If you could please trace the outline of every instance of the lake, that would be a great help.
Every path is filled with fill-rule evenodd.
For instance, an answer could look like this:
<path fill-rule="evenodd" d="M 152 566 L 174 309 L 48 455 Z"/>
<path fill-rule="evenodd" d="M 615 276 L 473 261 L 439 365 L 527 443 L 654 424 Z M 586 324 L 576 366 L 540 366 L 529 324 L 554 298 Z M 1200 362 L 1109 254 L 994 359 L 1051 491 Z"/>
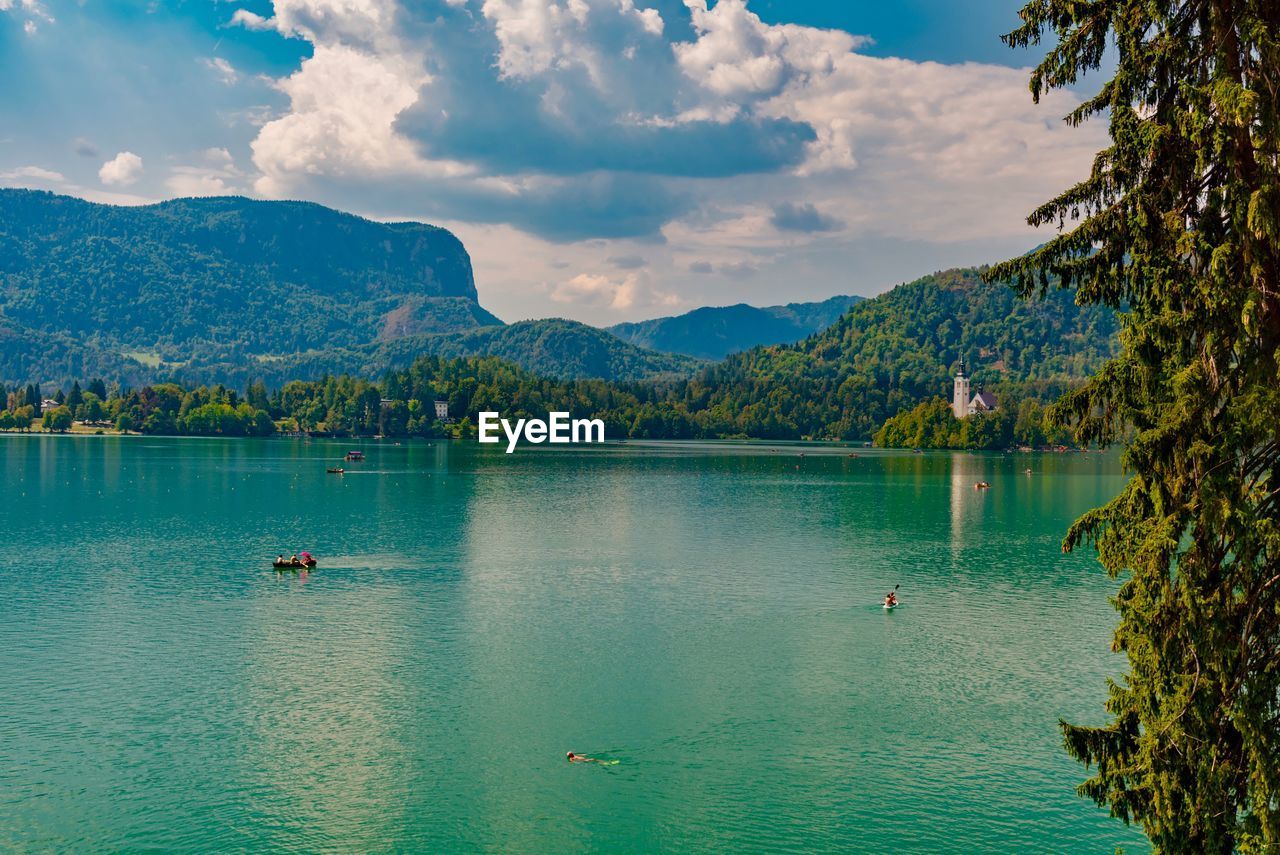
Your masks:
<path fill-rule="evenodd" d="M 519 449 L 513 456 L 476 444 L 13 436 L 0 439 L 5 491 L 0 516 L 0 850 L 357 851 L 1098 851 L 1144 846 L 1140 835 L 1073 793 L 1086 772 L 1061 751 L 1057 719 L 1102 723 L 1106 676 L 1122 673 L 1123 660 L 1109 651 L 1114 586 L 1088 552 L 1063 557 L 1059 538 L 1075 515 L 1115 494 L 1124 483 L 1115 454 L 917 454 L 831 447 L 677 443 Z M 272 571 L 271 558 L 307 548 L 321 563 L 309 574 Z M 886 613 L 879 600 L 897 584 L 903 607 Z M 568 764 L 568 750 L 619 763 Z M 339 463 L 348 447 L 366 451 L 365 463 Z"/>

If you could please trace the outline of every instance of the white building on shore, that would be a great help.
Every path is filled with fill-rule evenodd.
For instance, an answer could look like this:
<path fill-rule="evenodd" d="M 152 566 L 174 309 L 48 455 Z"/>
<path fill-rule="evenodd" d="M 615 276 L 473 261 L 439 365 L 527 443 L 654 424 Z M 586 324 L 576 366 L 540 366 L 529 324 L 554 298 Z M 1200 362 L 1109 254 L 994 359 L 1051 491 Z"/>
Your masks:
<path fill-rule="evenodd" d="M 998 402 L 994 395 L 985 391 L 979 386 L 976 393 L 971 394 L 971 382 L 966 372 L 965 362 L 962 356 L 954 379 L 952 401 L 952 408 L 954 416 L 958 419 L 963 419 L 975 413 L 993 411 L 998 409 Z"/>

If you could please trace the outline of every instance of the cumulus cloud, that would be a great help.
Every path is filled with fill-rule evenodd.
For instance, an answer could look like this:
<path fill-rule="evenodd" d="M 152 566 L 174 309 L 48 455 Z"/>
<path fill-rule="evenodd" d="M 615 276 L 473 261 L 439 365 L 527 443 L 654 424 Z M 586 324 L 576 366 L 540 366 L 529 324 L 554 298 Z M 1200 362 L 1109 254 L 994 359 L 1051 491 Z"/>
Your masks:
<path fill-rule="evenodd" d="M 99 178 L 103 184 L 114 186 L 126 186 L 134 183 L 143 175 L 143 162 L 141 157 L 129 151 L 122 151 L 112 159 L 104 163 L 98 172 Z"/>
<path fill-rule="evenodd" d="M 257 31 L 263 31 L 275 29 L 276 25 L 274 18 L 268 18 L 243 8 L 239 8 L 234 11 L 230 20 L 230 26 L 241 26 L 247 29 Z"/>
<path fill-rule="evenodd" d="M 604 275 L 581 273 L 556 285 L 549 295 L 555 302 L 576 304 L 612 310 L 624 310 L 655 307 L 675 307 L 681 304 L 680 297 L 654 288 L 648 278 L 642 274 L 632 273 L 618 279 Z"/>
<path fill-rule="evenodd" d="M 243 193 L 240 183 L 244 176 L 235 163 L 233 156 L 224 148 L 210 148 L 198 154 L 198 163 L 173 166 L 165 180 L 165 188 L 174 196 L 213 196 Z"/>
<path fill-rule="evenodd" d="M 312 54 L 277 84 L 289 107 L 263 124 L 252 146 L 256 192 L 268 196 L 310 195 L 335 202 L 370 197 L 376 209 L 512 225 L 557 242 L 599 237 L 698 237 L 689 254 L 706 259 L 704 243 L 798 241 L 825 232 L 949 241 L 1027 233 L 1022 217 L 1036 202 L 1082 174 L 1101 140 L 1099 131 L 1066 129 L 1057 119 L 1075 105 L 1070 93 L 1053 93 L 1037 108 L 1026 94 L 1026 71 L 978 64 L 948 65 L 862 55 L 865 36 L 799 25 L 765 23 L 744 0 L 692 0 L 643 9 L 631 0 L 276 0 L 271 17 L 237 9 L 230 22 L 311 42 Z M 740 212 L 707 225 L 698 212 L 718 207 Z M 777 204 L 776 199 L 809 199 L 802 205 Z"/>
<path fill-rule="evenodd" d="M 175 167 L 165 182 L 166 189 L 175 196 L 212 196 L 227 195 L 233 192 L 233 188 L 228 185 L 224 177 L 215 172 L 197 167 Z"/>
<path fill-rule="evenodd" d="M 698 38 L 694 41 L 673 45 L 682 70 L 712 92 L 736 105 L 744 105 L 781 94 L 788 86 L 804 84 L 831 74 L 838 63 L 852 51 L 868 42 L 868 38 L 841 31 L 786 24 L 766 25 L 748 8 L 745 0 L 720 0 L 709 10 L 705 0 L 686 0 Z"/>
<path fill-rule="evenodd" d="M 427 79 L 411 60 L 396 54 L 379 55 L 341 43 L 319 44 L 297 72 L 276 85 L 291 100 L 288 114 L 265 124 L 252 144 L 253 160 L 262 173 L 256 188 L 265 195 L 286 195 L 297 179 L 317 174 L 337 178 L 407 174 L 431 175 L 431 170 L 422 162 L 410 141 L 395 132 L 395 118 L 418 99 L 418 86 Z"/>

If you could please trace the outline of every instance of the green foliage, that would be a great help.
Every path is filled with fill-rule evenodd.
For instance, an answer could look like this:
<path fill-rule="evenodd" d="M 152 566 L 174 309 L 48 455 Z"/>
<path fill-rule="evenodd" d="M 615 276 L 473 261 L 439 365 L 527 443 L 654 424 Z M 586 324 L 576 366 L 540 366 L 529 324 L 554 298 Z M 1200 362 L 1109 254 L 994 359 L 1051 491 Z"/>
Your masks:
<path fill-rule="evenodd" d="M 831 325 L 852 306 L 864 298 L 853 296 L 837 296 L 821 302 L 799 303 L 760 308 L 743 304 L 721 307 L 703 307 L 678 316 L 615 325 L 606 329 L 622 339 L 638 346 L 664 352 L 683 354 L 702 359 L 719 360 L 731 354 L 760 345 L 784 344 L 796 342 Z"/>
<path fill-rule="evenodd" d="M 178 199 L 150 206 L 107 206 L 37 191 L 0 189 L 0 378 L 12 382 L 38 377 L 62 381 L 98 374 L 138 381 L 162 376 L 186 365 L 251 364 L 256 357 L 360 345 L 403 335 L 451 331 L 499 322 L 478 306 L 469 257 L 459 241 L 446 230 L 415 223 L 380 224 L 307 203 L 254 201 L 241 198 Z M 125 353 L 150 354 L 132 360 Z"/>
<path fill-rule="evenodd" d="M 59 406 L 43 413 L 42 426 L 45 431 L 66 432 L 71 428 L 73 421 L 71 410 L 64 406 Z"/>
<path fill-rule="evenodd" d="M 1094 771 L 1079 790 L 1127 822 L 1140 822 L 1157 852 L 1280 851 L 1280 380 L 1280 160 L 1280 5 L 1270 0 L 1205 0 L 1201 2 L 1034 0 L 1022 12 L 1025 25 L 1007 38 L 1014 45 L 1035 44 L 1047 33 L 1053 46 L 1031 77 L 1033 94 L 1071 85 L 1117 50 L 1115 72 L 1068 120 L 1102 116 L 1109 122 L 1111 144 L 1097 155 L 1090 176 L 1032 214 L 1032 224 L 1074 225 L 1036 252 L 993 269 L 992 277 L 1013 277 L 1024 295 L 1042 295 L 1058 276 L 1082 304 L 1126 307 L 1121 354 L 1053 408 L 1055 421 L 1073 424 L 1080 442 L 1128 441 L 1123 460 L 1133 477 L 1118 498 L 1081 518 L 1069 532 L 1063 548 L 1091 541 L 1108 572 L 1124 580 L 1115 601 L 1121 616 L 1114 647 L 1127 655 L 1128 674 L 1109 686 L 1108 723 L 1097 727 L 1063 724 L 1066 748 Z"/>
<path fill-rule="evenodd" d="M 875 443 L 882 447 L 934 449 L 994 449 L 1009 448 L 1013 439 L 1013 420 L 1004 409 L 971 415 L 964 419 L 956 419 L 949 403 L 945 399 L 937 398 L 920 404 L 911 410 L 889 419 L 875 435 Z"/>
<path fill-rule="evenodd" d="M 305 354 L 225 374 L 240 383 L 252 375 L 277 382 L 345 373 L 369 377 L 378 375 L 389 368 L 404 368 L 420 355 L 429 354 L 446 357 L 493 356 L 504 358 L 531 372 L 558 379 L 599 379 L 619 381 L 690 375 L 704 364 L 690 357 L 644 350 L 592 326 L 563 319 L 548 319 L 485 327 L 451 334 L 411 336 L 375 345 Z"/>
<path fill-rule="evenodd" d="M 1007 287 L 983 281 L 979 270 L 963 269 L 934 274 L 857 304 L 833 326 L 795 345 L 756 348 L 736 355 L 688 380 L 641 392 L 642 399 L 668 405 L 692 421 L 701 436 L 868 439 L 886 419 L 951 389 L 953 367 L 963 355 L 997 398 L 1049 398 L 1079 382 L 1114 352 L 1117 322 L 1110 312 L 1094 308 L 1080 309 L 1065 294 L 1050 294 L 1036 301 L 1020 301 Z"/>

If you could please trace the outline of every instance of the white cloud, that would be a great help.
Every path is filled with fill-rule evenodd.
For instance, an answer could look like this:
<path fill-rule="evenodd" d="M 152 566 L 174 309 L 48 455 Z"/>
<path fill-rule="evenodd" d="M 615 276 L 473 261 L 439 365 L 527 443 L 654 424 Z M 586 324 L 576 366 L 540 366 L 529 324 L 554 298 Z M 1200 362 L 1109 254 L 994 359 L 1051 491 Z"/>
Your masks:
<path fill-rule="evenodd" d="M 221 57 L 214 57 L 210 58 L 203 58 L 201 61 L 206 67 L 213 71 L 224 85 L 233 85 L 238 81 L 239 75 L 236 69 L 225 59 Z"/>
<path fill-rule="evenodd" d="M 175 196 L 211 196 L 228 195 L 234 192 L 234 188 L 227 184 L 223 176 L 211 171 L 192 167 L 175 167 L 165 182 L 166 189 Z"/>
<path fill-rule="evenodd" d="M 675 54 L 684 73 L 715 94 L 739 102 L 778 94 L 786 85 L 829 74 L 837 62 L 857 48 L 867 43 L 869 39 L 842 31 L 787 24 L 767 25 L 748 9 L 745 0 L 721 0 L 709 11 L 704 0 L 686 0 L 698 38 L 694 42 L 674 44 Z"/>
<path fill-rule="evenodd" d="M 1027 70 L 973 63 L 950 65 L 862 55 L 864 35 L 762 21 L 744 0 L 685 0 L 685 8 L 639 9 L 632 0 L 478 0 L 423 4 L 400 0 L 277 0 L 270 17 L 237 9 L 230 23 L 310 41 L 312 54 L 275 85 L 289 103 L 264 121 L 251 145 L 253 174 L 222 174 L 218 156 L 191 157 L 192 166 L 172 169 L 165 186 L 185 192 L 233 192 L 250 185 L 260 195 L 316 198 L 334 205 L 428 220 L 451 219 L 473 252 L 482 289 L 535 316 L 533 293 L 601 321 L 622 312 L 664 311 L 679 292 L 688 304 L 779 290 L 789 299 L 799 277 L 788 264 L 800 258 L 833 290 L 864 266 L 856 252 L 902 252 L 903 262 L 876 267 L 897 277 L 923 265 L 981 262 L 1040 239 L 1023 220 L 1036 204 L 1086 174 L 1092 154 L 1106 143 L 1102 127 L 1066 128 L 1058 119 L 1077 104 L 1072 93 L 1054 92 L 1036 107 L 1026 91 Z M 608 259 L 643 257 L 645 280 Z M 551 245 L 534 234 L 575 243 Z"/>
<path fill-rule="evenodd" d="M 179 165 L 172 167 L 165 181 L 165 187 L 172 194 L 178 196 L 210 196 L 240 194 L 243 190 L 240 184 L 244 177 L 243 173 L 238 169 L 230 152 L 224 148 L 210 148 L 199 153 L 200 165 Z"/>
<path fill-rule="evenodd" d="M 114 158 L 103 164 L 98 173 L 100 179 L 103 184 L 125 186 L 132 184 L 140 178 L 143 172 L 143 162 L 141 157 L 129 151 L 122 151 Z"/>
<path fill-rule="evenodd" d="M 645 273 L 631 273 L 619 278 L 596 274 L 581 273 L 554 286 L 549 295 L 555 302 L 581 305 L 618 311 L 649 308 L 658 306 L 670 309 L 679 306 L 682 302 L 678 296 L 655 288 Z"/>
<path fill-rule="evenodd" d="M 636 9 L 633 0 L 483 0 L 482 9 L 483 16 L 492 23 L 499 43 L 498 66 L 503 76 L 527 78 L 559 66 L 582 65 L 597 84 L 604 82 L 601 70 L 605 57 L 593 37 L 600 27 L 630 27 L 635 32 L 658 38 L 664 33 L 664 22 L 657 9 Z M 634 57 L 635 45 L 623 49 Z"/>
<path fill-rule="evenodd" d="M 456 170 L 451 164 L 431 165 L 420 156 L 413 143 L 395 130 L 396 117 L 418 100 L 419 88 L 429 80 L 418 58 L 392 50 L 380 53 L 336 41 L 317 41 L 313 53 L 292 76 L 277 82 L 278 88 L 291 99 L 289 113 L 265 124 L 252 144 L 253 160 L 262 174 L 255 185 L 258 192 L 268 196 L 287 195 L 296 178 L 318 175 L 343 177 L 446 174 Z M 284 9 L 277 5 L 277 20 L 288 21 Z"/>
<path fill-rule="evenodd" d="M 50 182 L 61 183 L 66 181 L 65 176 L 61 173 L 36 166 L 24 166 L 8 170 L 0 170 L 0 180 L 7 181 L 19 181 L 27 179 L 43 182 Z"/>
<path fill-rule="evenodd" d="M 271 30 L 276 28 L 275 18 L 266 18 L 247 9 L 239 8 L 234 11 L 230 20 L 230 25 L 243 27 L 250 30 L 259 31 Z"/>
<path fill-rule="evenodd" d="M 37 188 L 75 196 L 91 201 L 120 205 L 133 205 L 154 203 L 155 199 L 132 194 L 102 190 L 98 188 L 81 186 L 68 179 L 63 173 L 37 166 L 31 165 L 8 169 L 0 169 L 0 186 L 26 188 Z"/>
<path fill-rule="evenodd" d="M 234 165 L 234 159 L 230 152 L 225 147 L 212 147 L 205 150 L 202 154 L 202 159 L 212 165 L 223 167 L 228 167 Z"/>
<path fill-rule="evenodd" d="M 38 22 L 53 24 L 55 20 L 43 3 L 38 0 L 0 0 L 0 12 L 10 12 L 17 16 L 23 18 L 23 30 L 26 35 L 33 36 L 38 30 Z"/>

